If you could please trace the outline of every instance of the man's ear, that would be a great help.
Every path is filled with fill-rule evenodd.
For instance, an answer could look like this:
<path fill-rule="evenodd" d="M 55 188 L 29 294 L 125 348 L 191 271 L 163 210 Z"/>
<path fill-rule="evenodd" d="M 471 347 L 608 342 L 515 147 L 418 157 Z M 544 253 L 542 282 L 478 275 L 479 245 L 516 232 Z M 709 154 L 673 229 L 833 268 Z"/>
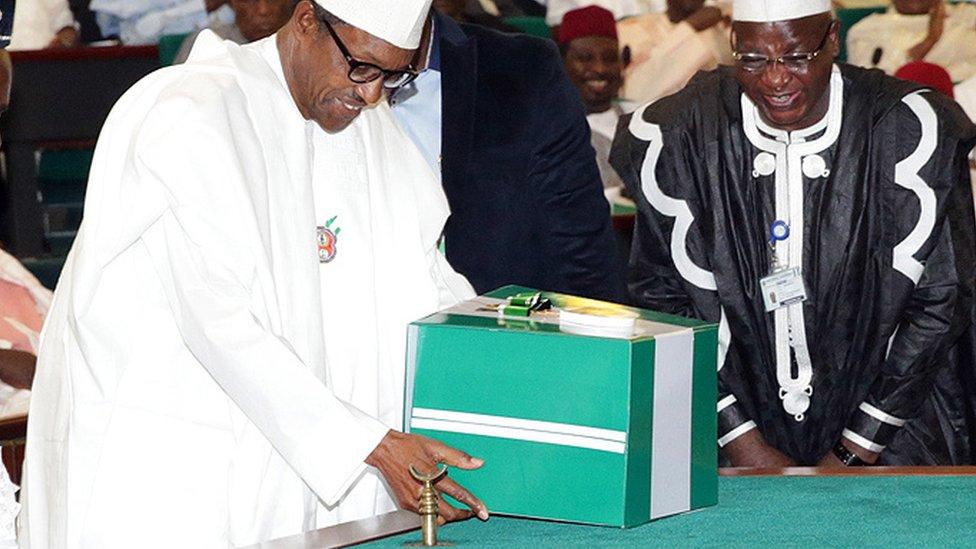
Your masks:
<path fill-rule="evenodd" d="M 296 6 L 292 16 L 291 24 L 294 24 L 295 33 L 300 40 L 316 35 L 319 31 L 320 24 L 315 14 L 315 10 L 312 3 L 315 0 L 302 0 Z"/>
<path fill-rule="evenodd" d="M 828 39 L 828 43 L 832 60 L 840 54 L 840 29 L 842 23 L 838 20 L 833 20 L 831 24 L 830 35 Z"/>

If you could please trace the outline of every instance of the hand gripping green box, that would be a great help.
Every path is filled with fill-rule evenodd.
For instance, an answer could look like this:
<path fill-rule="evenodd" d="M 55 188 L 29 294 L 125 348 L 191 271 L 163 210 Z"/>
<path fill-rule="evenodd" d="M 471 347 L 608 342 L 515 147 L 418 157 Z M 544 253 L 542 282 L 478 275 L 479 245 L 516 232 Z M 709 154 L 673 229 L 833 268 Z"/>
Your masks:
<path fill-rule="evenodd" d="M 636 526 L 657 518 L 713 505 L 717 502 L 717 329 L 714 324 L 543 291 L 554 307 L 525 317 L 498 313 L 510 297 L 536 291 L 511 285 L 412 323 L 408 333 L 404 430 L 434 438 L 485 460 L 485 465 L 477 471 L 451 470 L 450 475 L 485 501 L 492 513 L 621 527 Z M 612 322 L 631 320 L 627 328 L 600 326 L 602 317 Z M 504 312 L 519 315 L 511 306 Z"/>

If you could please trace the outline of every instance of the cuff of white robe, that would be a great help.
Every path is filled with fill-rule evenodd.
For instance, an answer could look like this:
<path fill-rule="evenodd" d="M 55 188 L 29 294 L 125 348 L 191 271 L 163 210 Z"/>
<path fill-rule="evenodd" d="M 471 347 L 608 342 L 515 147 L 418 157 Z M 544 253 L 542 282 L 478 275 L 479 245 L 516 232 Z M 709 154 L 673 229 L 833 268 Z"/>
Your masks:
<path fill-rule="evenodd" d="M 852 442 L 871 452 L 880 453 L 892 439 L 901 427 L 905 425 L 905 420 L 892 415 L 864 401 L 856 411 L 847 429 L 843 431 L 842 436 Z"/>
<path fill-rule="evenodd" d="M 747 432 L 757 427 L 755 422 L 749 419 L 741 409 L 737 406 L 735 396 L 730 394 L 725 396 L 718 401 L 717 412 L 718 410 L 718 443 L 719 447 L 723 447 Z"/>
<path fill-rule="evenodd" d="M 320 436 L 304 445 L 299 452 L 299 461 L 305 464 L 304 470 L 308 472 L 303 479 L 322 501 L 329 506 L 336 505 L 362 475 L 366 467 L 365 460 L 378 445 L 391 429 L 385 424 L 346 403 L 353 419 L 343 428 L 340 436 L 334 436 L 337 430 L 334 424 L 324 428 L 323 432 L 331 433 L 331 436 Z"/>
<path fill-rule="evenodd" d="M 52 22 L 52 30 L 55 34 L 66 28 L 73 27 L 76 31 L 80 31 L 80 24 L 74 20 L 72 12 L 70 10 L 66 10 L 58 14 Z"/>

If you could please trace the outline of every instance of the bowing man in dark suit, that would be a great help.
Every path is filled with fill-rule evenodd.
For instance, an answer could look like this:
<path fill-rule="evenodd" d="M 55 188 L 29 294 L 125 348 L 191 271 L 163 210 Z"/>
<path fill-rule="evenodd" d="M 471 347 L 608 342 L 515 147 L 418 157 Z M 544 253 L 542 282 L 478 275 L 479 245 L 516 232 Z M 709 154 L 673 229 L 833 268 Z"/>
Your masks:
<path fill-rule="evenodd" d="M 474 25 L 459 24 L 433 9 L 426 69 L 415 82 L 389 99 L 401 125 L 440 176 L 452 212 L 443 233 L 447 259 L 481 293 L 510 283 L 607 300 L 623 301 L 625 295 L 616 257 L 614 237 L 580 97 L 566 76 L 555 44 L 525 35 L 505 34 Z"/>

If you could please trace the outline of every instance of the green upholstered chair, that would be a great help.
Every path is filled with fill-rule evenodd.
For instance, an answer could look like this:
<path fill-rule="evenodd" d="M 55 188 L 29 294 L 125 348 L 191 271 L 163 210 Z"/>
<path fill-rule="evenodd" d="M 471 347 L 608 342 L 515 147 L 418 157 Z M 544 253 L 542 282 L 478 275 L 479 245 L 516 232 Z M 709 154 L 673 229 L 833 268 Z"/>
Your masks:
<path fill-rule="evenodd" d="M 37 180 L 44 220 L 45 238 L 51 253 L 60 256 L 66 255 L 72 244 L 81 221 L 85 192 L 93 154 L 93 150 L 89 148 L 79 149 L 56 149 L 42 150 L 39 158 Z"/>
<path fill-rule="evenodd" d="M 29 270 L 46 288 L 53 290 L 63 269 L 66 257 L 44 257 L 42 258 L 24 258 L 20 260 L 23 266 Z"/>
<path fill-rule="evenodd" d="M 505 23 L 517 28 L 526 34 L 542 38 L 549 39 L 553 38 L 550 27 L 545 23 L 545 18 L 541 17 L 523 17 L 509 17 L 504 19 Z"/>
<path fill-rule="evenodd" d="M 159 41 L 158 45 L 160 64 L 163 66 L 170 66 L 178 53 L 186 37 L 189 36 L 189 32 L 182 34 L 178 34 L 162 36 Z"/>

